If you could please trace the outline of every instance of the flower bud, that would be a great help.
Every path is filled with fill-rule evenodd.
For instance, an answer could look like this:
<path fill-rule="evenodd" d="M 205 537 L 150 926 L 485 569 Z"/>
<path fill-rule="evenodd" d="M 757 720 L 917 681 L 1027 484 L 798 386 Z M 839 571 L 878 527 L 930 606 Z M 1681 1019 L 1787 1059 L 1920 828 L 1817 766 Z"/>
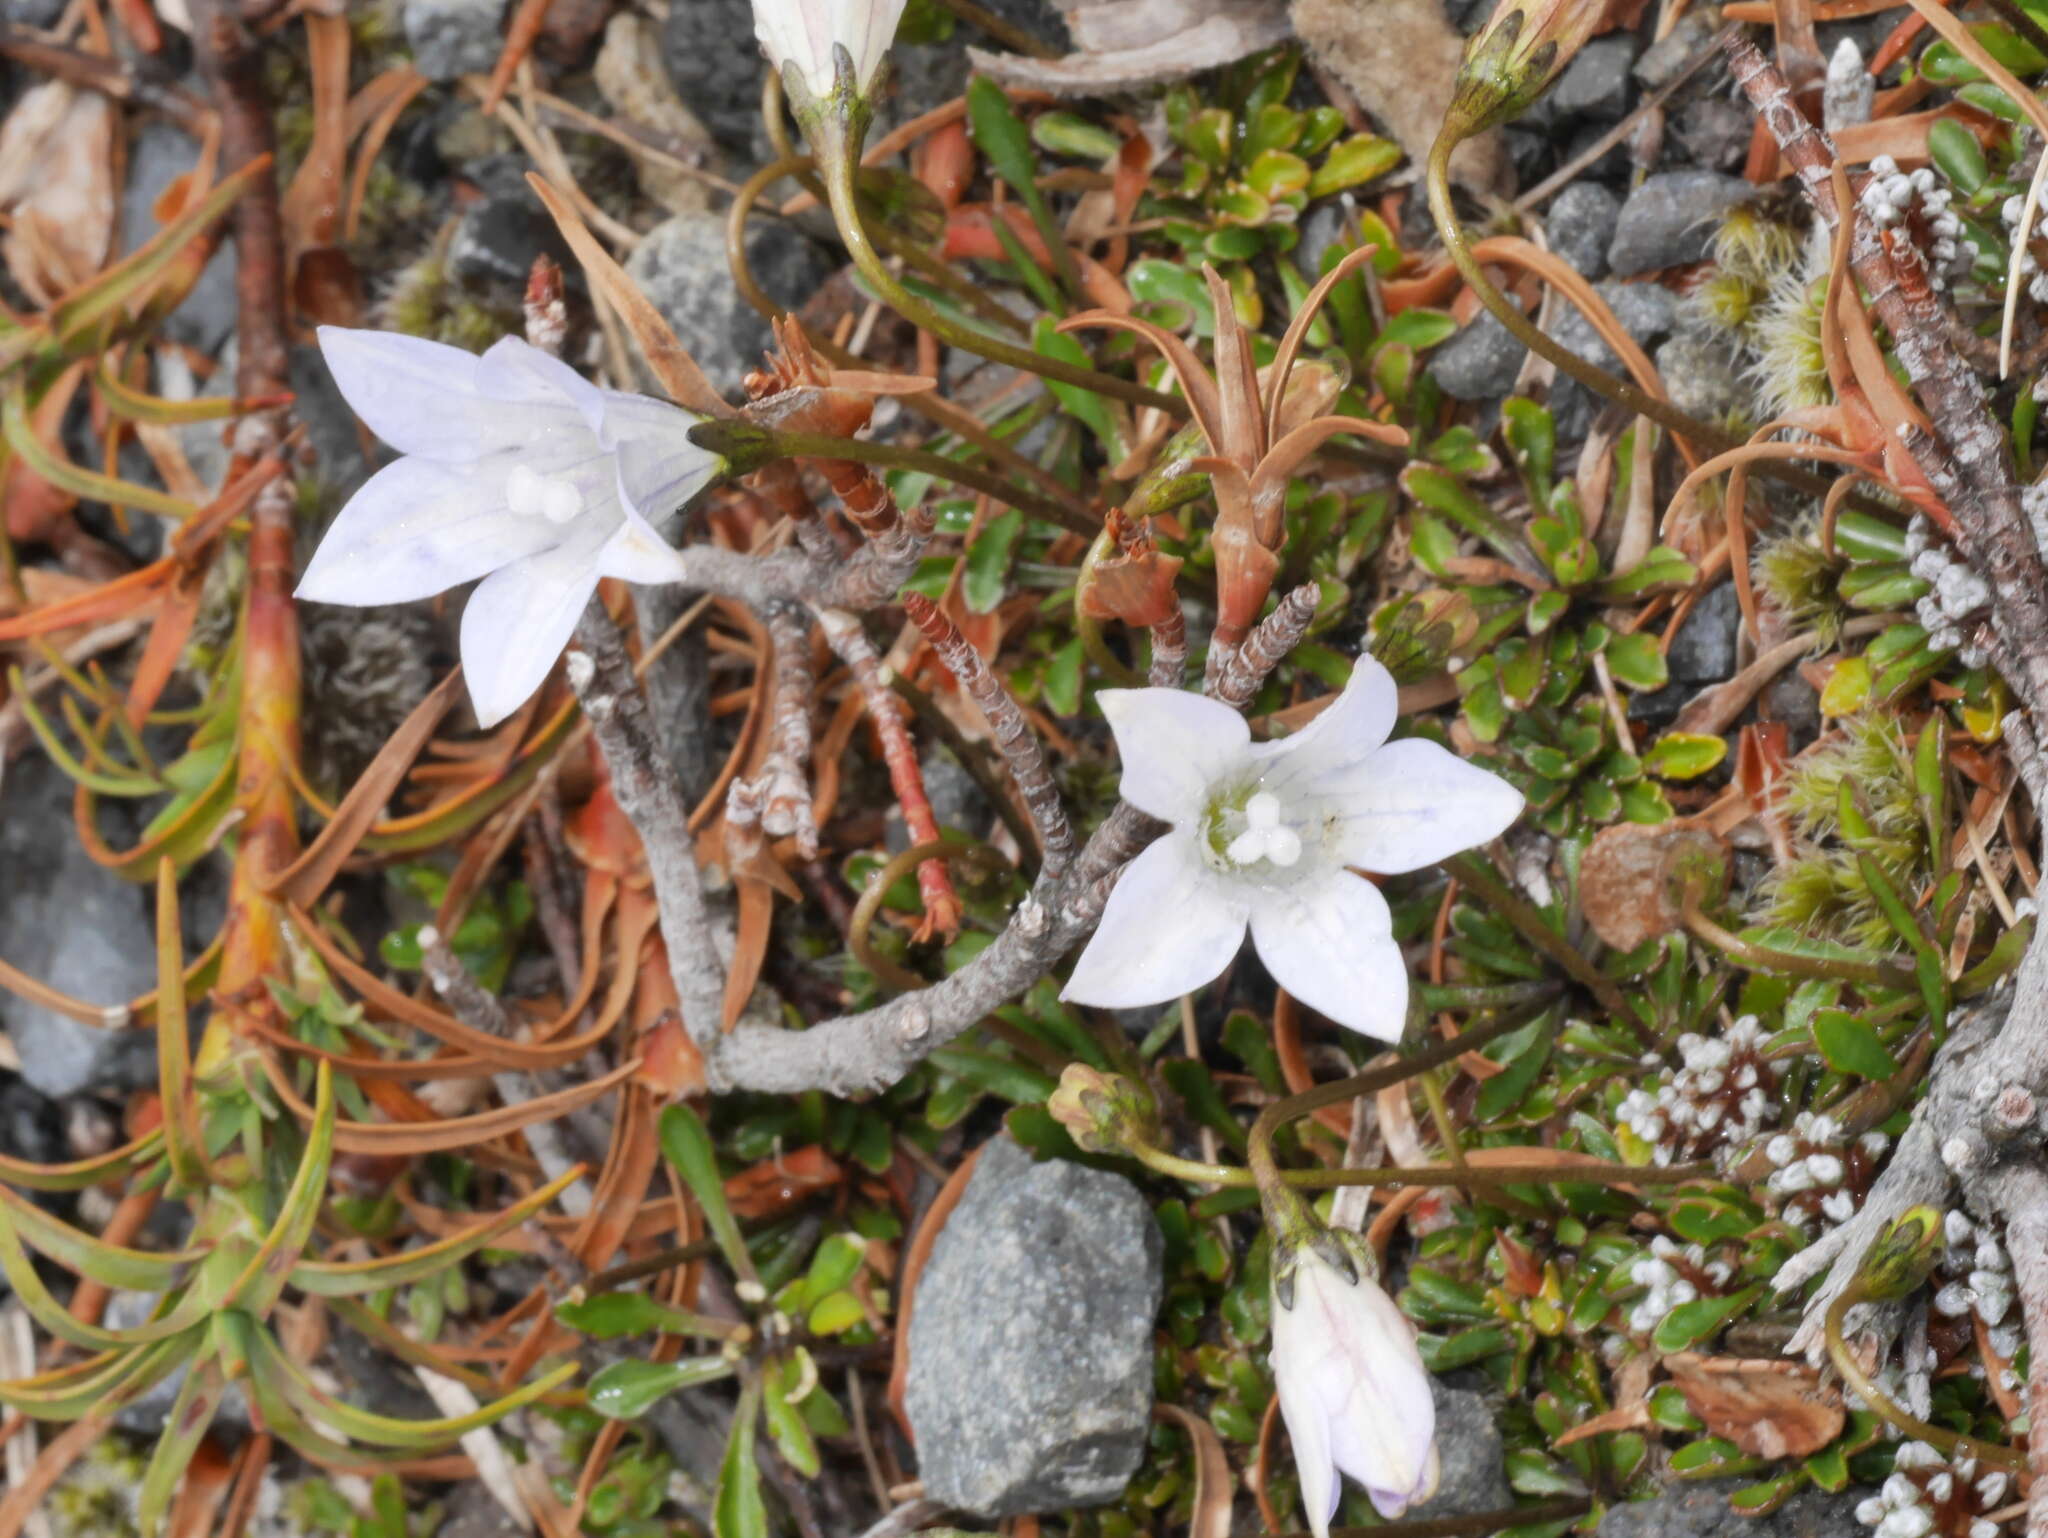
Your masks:
<path fill-rule="evenodd" d="M 1160 1136 L 1156 1104 L 1144 1087 L 1125 1077 L 1105 1073 L 1077 1061 L 1068 1065 L 1057 1088 L 1047 1101 L 1047 1109 L 1082 1151 L 1100 1154 L 1119 1154 L 1136 1147 L 1156 1147 Z"/>
<path fill-rule="evenodd" d="M 1898 1299 L 1918 1288 L 1933 1267 L 1945 1242 L 1941 1217 L 1933 1208 L 1923 1205 L 1912 1208 L 1888 1225 L 1863 1259 L 1853 1285 L 1860 1300 Z"/>
<path fill-rule="evenodd" d="M 1276 1242 L 1271 1361 L 1281 1408 L 1292 1442 L 1305 1512 L 1317 1538 L 1326 1538 L 1340 1496 L 1340 1472 L 1362 1484 L 1382 1518 L 1396 1519 L 1434 1494 L 1439 1478 L 1432 1385 L 1417 1348 L 1414 1328 L 1372 1277 L 1369 1254 L 1355 1236 L 1322 1229 L 1298 1245 Z"/>
<path fill-rule="evenodd" d="M 1606 16 L 1606 0 L 1502 0 L 1485 27 L 1468 42 L 1443 133 L 1454 143 L 1516 116 L 1535 101 L 1577 53 Z"/>
<path fill-rule="evenodd" d="M 808 120 L 844 91 L 843 108 L 865 104 L 880 75 L 907 0 L 754 0 L 756 35 L 772 66 L 781 76 L 799 120 Z"/>

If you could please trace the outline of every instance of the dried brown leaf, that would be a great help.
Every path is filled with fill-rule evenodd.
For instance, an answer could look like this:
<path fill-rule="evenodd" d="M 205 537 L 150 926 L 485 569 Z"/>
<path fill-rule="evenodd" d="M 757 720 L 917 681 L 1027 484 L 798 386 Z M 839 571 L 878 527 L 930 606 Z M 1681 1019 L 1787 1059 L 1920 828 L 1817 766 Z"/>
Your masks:
<path fill-rule="evenodd" d="M 1702 866 L 1721 863 L 1722 847 L 1718 839 L 1703 830 L 1674 823 L 1651 826 L 1624 822 L 1602 829 L 1593 839 L 1582 864 L 1580 889 L 1582 909 L 1602 942 L 1626 952 L 1653 938 L 1672 932 L 1682 922 L 1675 880 L 1684 861 L 1695 860 Z"/>
<path fill-rule="evenodd" d="M 1665 1358 L 1664 1366 L 1685 1398 L 1689 1409 L 1706 1423 L 1708 1431 L 1731 1441 L 1747 1454 L 1772 1459 L 1804 1457 L 1826 1446 L 1842 1432 L 1846 1417 L 1838 1388 L 1823 1384 L 1816 1369 L 1800 1361 L 1717 1358 L 1685 1353 Z"/>

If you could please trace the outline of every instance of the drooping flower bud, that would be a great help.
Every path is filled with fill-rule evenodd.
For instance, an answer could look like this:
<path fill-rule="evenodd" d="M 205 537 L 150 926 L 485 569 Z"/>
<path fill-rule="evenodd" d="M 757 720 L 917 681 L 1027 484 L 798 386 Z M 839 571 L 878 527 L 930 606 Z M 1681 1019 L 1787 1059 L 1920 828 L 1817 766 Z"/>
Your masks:
<path fill-rule="evenodd" d="M 798 118 L 807 119 L 844 91 L 846 105 L 864 104 L 878 80 L 907 0 L 754 0 L 756 35 L 773 68 L 781 75 Z"/>
<path fill-rule="evenodd" d="M 1363 1485 L 1382 1518 L 1397 1519 L 1435 1493 L 1439 1478 L 1434 1399 L 1412 1325 L 1373 1278 L 1370 1253 L 1355 1234 L 1322 1229 L 1298 1243 L 1275 1239 L 1272 1365 L 1281 1409 L 1291 1439 L 1306 1517 L 1318 1538 L 1326 1538 L 1340 1496 L 1340 1473 Z"/>
<path fill-rule="evenodd" d="M 1098 1071 L 1082 1062 L 1069 1063 L 1057 1088 L 1047 1101 L 1047 1110 L 1084 1152 L 1103 1154 L 1126 1153 L 1136 1147 L 1155 1147 L 1160 1140 L 1157 1105 L 1144 1087 L 1127 1078 Z"/>
<path fill-rule="evenodd" d="M 1521 114 L 1547 89 L 1606 17 L 1607 0 L 1502 0 L 1485 27 L 1468 42 L 1457 79 L 1453 101 L 1443 131 L 1454 143 Z"/>

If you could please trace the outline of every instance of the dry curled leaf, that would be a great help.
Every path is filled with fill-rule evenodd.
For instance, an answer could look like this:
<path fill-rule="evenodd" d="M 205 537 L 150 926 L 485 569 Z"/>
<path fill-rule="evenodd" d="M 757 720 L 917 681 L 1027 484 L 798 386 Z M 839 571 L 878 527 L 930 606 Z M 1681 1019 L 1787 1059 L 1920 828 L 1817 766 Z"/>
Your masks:
<path fill-rule="evenodd" d="M 1076 50 L 1060 59 L 1040 60 L 970 48 L 968 54 L 978 69 L 1007 84 L 1069 96 L 1126 90 L 1166 83 L 1230 63 L 1286 41 L 1290 34 L 1285 0 L 1072 0 L 1062 8 Z"/>
<path fill-rule="evenodd" d="M 1846 1418 L 1838 1389 L 1821 1383 L 1817 1369 L 1799 1361 L 1716 1358 L 1684 1353 L 1665 1358 L 1664 1366 L 1687 1401 L 1688 1408 L 1705 1422 L 1709 1432 L 1734 1442 L 1745 1453 L 1771 1459 L 1804 1457 L 1831 1443 L 1842 1431 Z"/>
<path fill-rule="evenodd" d="M 1680 927 L 1681 880 L 1690 865 L 1704 872 L 1725 867 L 1720 840 L 1704 830 L 1675 823 L 1656 825 L 1621 823 L 1601 829 L 1587 851 L 1581 868 L 1580 897 L 1584 914 L 1602 942 L 1624 952 Z"/>
<path fill-rule="evenodd" d="M 119 117 L 113 101 L 97 92 L 81 91 L 62 81 L 48 81 L 26 92 L 0 128 L 0 205 L 14 214 L 4 247 L 9 272 L 37 304 L 47 304 L 100 270 L 111 249 L 117 210 L 115 171 L 118 157 Z"/>

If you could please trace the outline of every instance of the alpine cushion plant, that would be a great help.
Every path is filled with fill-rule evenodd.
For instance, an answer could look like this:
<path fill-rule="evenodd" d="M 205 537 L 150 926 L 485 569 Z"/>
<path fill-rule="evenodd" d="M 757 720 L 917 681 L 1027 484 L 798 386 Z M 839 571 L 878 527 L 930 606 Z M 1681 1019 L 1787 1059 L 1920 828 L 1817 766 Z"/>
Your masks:
<path fill-rule="evenodd" d="M 1098 695 L 1122 756 L 1121 796 L 1172 827 L 1126 867 L 1062 997 L 1113 1009 L 1164 1002 L 1200 988 L 1224 970 L 1249 930 L 1262 960 L 1283 989 L 1332 1020 L 1385 1041 L 1399 1040 L 1407 1012 L 1408 976 L 1384 896 L 1351 866 L 1389 875 L 1412 871 L 1499 836 L 1519 815 L 1524 799 L 1509 783 L 1423 738 L 1387 742 L 1398 710 L 1395 680 L 1375 659 L 1361 655 L 1344 690 L 1313 722 L 1292 737 L 1255 745 L 1243 716 L 1218 700 L 1174 689 L 1105 690 Z"/>
<path fill-rule="evenodd" d="M 691 443 L 686 433 L 701 418 L 663 401 L 594 386 L 556 358 L 513 337 L 503 338 L 482 355 L 399 334 L 321 327 L 322 355 L 352 410 L 403 456 L 371 477 L 338 514 L 300 580 L 298 598 L 341 605 L 372 606 L 410 602 L 482 577 L 462 613 L 460 650 L 478 722 L 491 727 L 522 705 L 545 681 L 601 577 L 658 585 L 683 579 L 685 562 L 647 520 L 680 507 L 724 468 L 719 457 Z"/>

